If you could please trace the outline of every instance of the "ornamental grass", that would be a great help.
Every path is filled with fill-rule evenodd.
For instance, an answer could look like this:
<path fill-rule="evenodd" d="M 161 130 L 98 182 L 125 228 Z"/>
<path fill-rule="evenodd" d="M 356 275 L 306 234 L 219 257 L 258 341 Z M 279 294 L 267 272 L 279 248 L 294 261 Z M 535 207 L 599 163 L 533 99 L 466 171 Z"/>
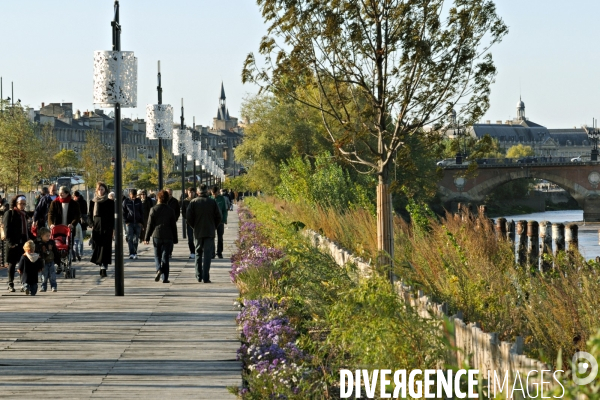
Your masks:
<path fill-rule="evenodd" d="M 525 354 L 555 366 L 560 353 L 564 366 L 574 353 L 582 349 L 600 326 L 600 267 L 595 261 L 586 261 L 578 254 L 559 253 L 556 258 L 549 257 L 554 266 L 551 272 L 541 273 L 535 268 L 517 266 L 512 246 L 504 240 L 499 240 L 486 221 L 475 218 L 456 219 L 451 215 L 441 218 L 434 216 L 427 208 L 413 203 L 409 208 L 412 224 L 395 217 L 395 274 L 416 290 L 420 289 L 439 303 L 447 303 L 450 315 L 462 311 L 465 322 L 477 322 L 485 332 L 497 332 L 501 340 L 514 341 L 518 335 L 525 339 Z M 287 203 L 272 197 L 264 200 L 291 221 L 300 222 L 367 260 L 376 258 L 376 219 L 363 210 L 344 210 L 324 209 L 306 204 Z"/>

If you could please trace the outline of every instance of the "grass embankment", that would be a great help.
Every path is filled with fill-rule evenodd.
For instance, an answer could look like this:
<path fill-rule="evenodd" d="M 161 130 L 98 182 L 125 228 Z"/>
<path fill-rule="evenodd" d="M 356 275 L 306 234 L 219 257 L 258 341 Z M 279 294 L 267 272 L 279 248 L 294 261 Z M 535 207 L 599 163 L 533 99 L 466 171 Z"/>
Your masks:
<path fill-rule="evenodd" d="M 312 247 L 306 238 L 297 232 L 290 216 L 275 209 L 273 204 L 254 199 L 247 199 L 248 210 L 242 210 L 237 254 L 233 258 L 232 279 L 240 290 L 240 313 L 238 318 L 243 344 L 238 354 L 244 365 L 244 387 L 231 389 L 244 399 L 258 399 L 277 398 L 300 399 L 339 398 L 339 369 L 417 369 L 434 368 L 437 362 L 443 362 L 447 348 L 437 329 L 439 321 L 422 319 L 397 297 L 386 280 L 377 276 L 367 280 L 359 280 L 356 272 L 351 266 L 339 267 L 331 258 Z"/>
<path fill-rule="evenodd" d="M 596 331 L 600 323 L 600 269 L 598 264 L 586 261 L 578 255 L 561 254 L 553 260 L 555 267 L 550 273 L 542 274 L 530 268 L 516 265 L 511 247 L 507 242 L 498 240 L 493 232 L 479 220 L 457 221 L 452 218 L 440 220 L 416 206 L 412 213 L 414 224 L 409 225 L 399 218 L 395 218 L 395 239 L 396 275 L 417 289 L 422 289 L 437 301 L 447 303 L 451 314 L 462 310 L 466 322 L 478 322 L 486 332 L 498 332 L 501 340 L 514 341 L 516 336 L 524 336 L 527 355 L 555 365 L 561 349 L 565 366 L 575 352 L 584 348 L 586 342 Z M 362 210 L 351 210 L 341 213 L 331 209 L 326 210 L 301 204 L 286 203 L 272 198 L 265 200 L 292 221 L 300 221 L 363 258 L 374 259 L 376 252 L 376 221 L 374 216 Z"/>

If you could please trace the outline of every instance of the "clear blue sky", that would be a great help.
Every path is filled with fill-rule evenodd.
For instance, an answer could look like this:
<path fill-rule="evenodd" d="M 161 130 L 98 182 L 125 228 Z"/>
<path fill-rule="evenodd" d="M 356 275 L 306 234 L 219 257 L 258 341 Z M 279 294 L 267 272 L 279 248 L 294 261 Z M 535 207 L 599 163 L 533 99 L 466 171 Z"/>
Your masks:
<path fill-rule="evenodd" d="M 197 124 L 209 125 L 216 114 L 220 85 L 224 81 L 230 115 L 239 117 L 241 101 L 247 93 L 255 93 L 258 88 L 241 84 L 241 69 L 247 53 L 255 51 L 266 30 L 254 0 L 121 0 L 122 49 L 134 51 L 139 60 L 138 81 L 138 109 L 125 109 L 123 115 L 144 118 L 146 104 L 156 102 L 156 61 L 160 59 L 163 76 L 163 102 L 173 104 L 178 109 L 181 97 L 185 98 L 186 122 L 190 123 L 195 115 Z M 492 50 L 499 73 L 492 88 L 491 107 L 484 119 L 495 121 L 516 117 L 516 104 L 521 92 L 528 118 L 549 128 L 566 128 L 591 122 L 592 117 L 600 118 L 600 102 L 596 93 L 600 87 L 597 18 L 600 13 L 600 1 L 573 0 L 569 2 L 554 0 L 497 0 L 498 11 L 511 30 L 503 42 Z M 83 111 L 93 109 L 92 92 L 93 50 L 110 50 L 113 0 L 2 0 L 0 17 L 3 35 L 0 41 L 0 74 L 3 78 L 4 97 L 10 96 L 10 82 L 14 81 L 16 98 L 37 109 L 42 102 L 73 102 L 75 108 Z"/>

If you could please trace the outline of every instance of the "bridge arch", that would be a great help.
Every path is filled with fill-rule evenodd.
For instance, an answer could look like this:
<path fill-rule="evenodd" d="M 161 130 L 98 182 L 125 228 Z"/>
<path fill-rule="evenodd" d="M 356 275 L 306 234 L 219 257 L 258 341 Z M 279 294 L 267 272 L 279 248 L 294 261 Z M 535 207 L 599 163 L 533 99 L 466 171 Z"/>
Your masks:
<path fill-rule="evenodd" d="M 570 180 L 564 177 L 548 171 L 544 171 L 526 170 L 516 170 L 506 174 L 501 174 L 490 178 L 476 185 L 466 193 L 467 197 L 474 200 L 483 201 L 493 190 L 506 183 L 516 180 L 530 178 L 546 180 L 555 184 L 565 190 L 578 202 L 579 205 L 583 210 L 585 198 L 589 191 L 577 183 Z"/>

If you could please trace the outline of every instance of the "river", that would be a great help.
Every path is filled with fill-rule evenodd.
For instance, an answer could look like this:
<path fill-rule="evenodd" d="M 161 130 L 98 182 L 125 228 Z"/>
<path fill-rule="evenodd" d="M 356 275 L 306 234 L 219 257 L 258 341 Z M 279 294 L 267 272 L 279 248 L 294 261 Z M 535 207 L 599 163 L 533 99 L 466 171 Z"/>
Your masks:
<path fill-rule="evenodd" d="M 515 222 L 519 220 L 534 220 L 538 222 L 544 221 L 548 221 L 552 223 L 576 223 L 579 227 L 579 248 L 582 255 L 587 259 L 592 259 L 600 255 L 600 249 L 598 231 L 600 228 L 600 223 L 583 223 L 583 210 L 564 210 L 560 211 L 550 211 L 527 214 L 503 216 L 508 220 L 514 220 Z"/>

